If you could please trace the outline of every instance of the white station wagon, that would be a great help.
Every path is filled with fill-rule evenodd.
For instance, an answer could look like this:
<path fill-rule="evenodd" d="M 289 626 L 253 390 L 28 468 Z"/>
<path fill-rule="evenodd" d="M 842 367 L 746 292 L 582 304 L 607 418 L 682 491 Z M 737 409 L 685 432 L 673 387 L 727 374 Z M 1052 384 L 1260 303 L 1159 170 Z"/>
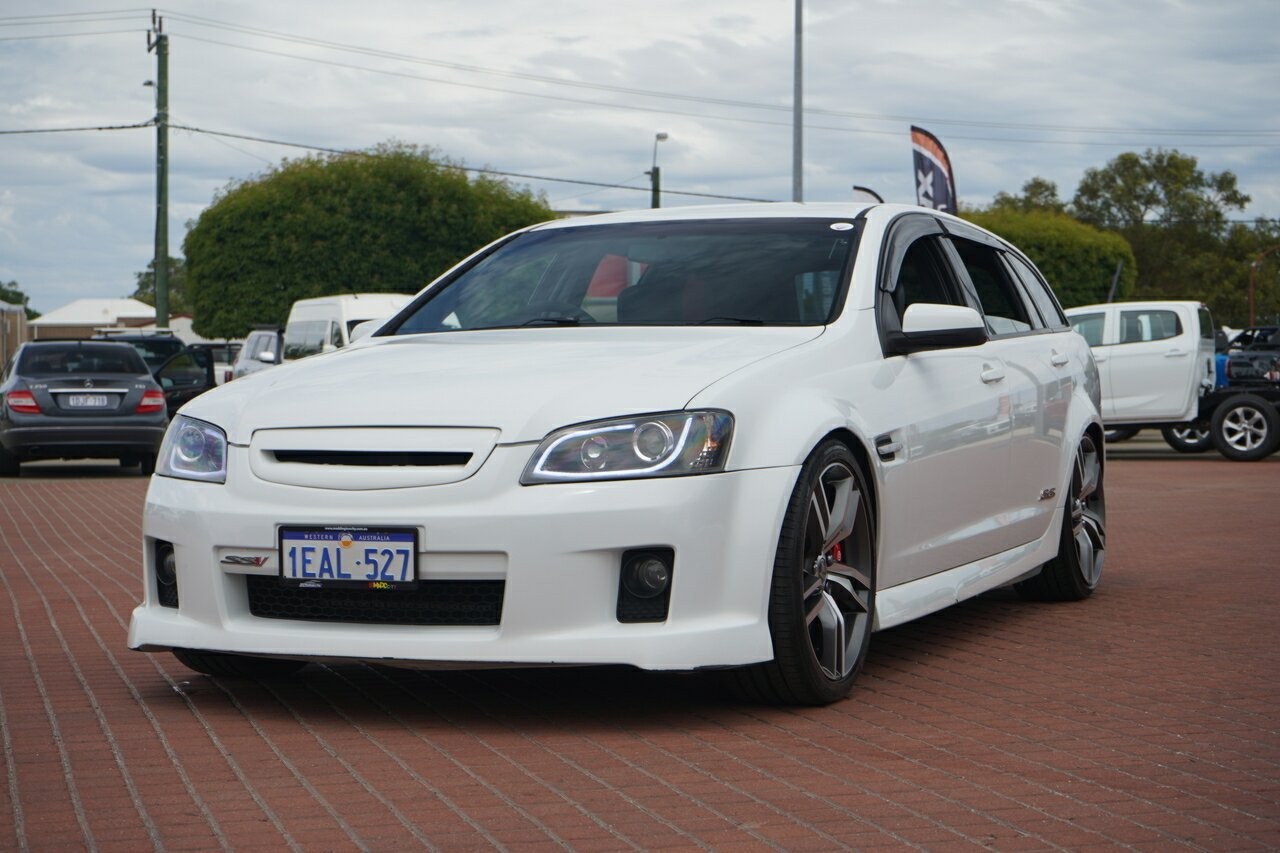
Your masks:
<path fill-rule="evenodd" d="M 1085 341 L 1070 329 L 1049 287 L 1023 254 L 991 234 L 943 213 L 899 205 L 765 204 L 616 214 L 535 225 L 486 247 L 431 284 L 369 339 L 216 388 L 188 404 L 169 428 L 145 504 L 145 601 L 133 612 L 128 645 L 142 651 L 168 650 L 200 673 L 256 677 L 283 674 L 314 660 L 426 667 L 622 664 L 649 670 L 721 670 L 747 696 L 777 703 L 824 704 L 846 695 L 865 658 L 871 634 L 1006 584 L 1038 599 L 1082 599 L 1095 588 L 1103 565 L 1105 512 L 1098 374 Z"/>

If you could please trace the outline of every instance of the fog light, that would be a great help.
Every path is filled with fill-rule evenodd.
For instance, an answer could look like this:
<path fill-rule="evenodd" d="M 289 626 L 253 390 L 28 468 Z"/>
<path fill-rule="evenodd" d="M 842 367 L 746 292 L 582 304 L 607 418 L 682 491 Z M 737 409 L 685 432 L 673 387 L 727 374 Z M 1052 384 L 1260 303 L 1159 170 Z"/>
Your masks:
<path fill-rule="evenodd" d="M 178 607 L 179 603 L 176 574 L 176 558 L 172 544 L 167 542 L 158 540 L 155 545 L 154 566 L 157 588 L 157 599 L 162 606 L 171 607 Z"/>
<path fill-rule="evenodd" d="M 643 622 L 662 622 L 666 620 L 670 603 L 675 552 L 672 548 L 651 547 L 625 551 L 621 557 L 617 610 L 618 621 L 626 623 Z"/>
<path fill-rule="evenodd" d="M 666 590 L 670 582 L 670 567 L 654 555 L 644 555 L 633 559 L 628 564 L 623 573 L 623 583 L 630 594 L 638 598 L 651 598 L 661 594 Z"/>

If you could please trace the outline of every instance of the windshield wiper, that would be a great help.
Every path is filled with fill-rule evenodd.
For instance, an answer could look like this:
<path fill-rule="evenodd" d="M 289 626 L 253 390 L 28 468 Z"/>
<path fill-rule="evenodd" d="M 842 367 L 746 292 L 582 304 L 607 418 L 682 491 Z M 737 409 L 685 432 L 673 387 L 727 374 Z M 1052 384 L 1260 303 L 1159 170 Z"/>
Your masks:
<path fill-rule="evenodd" d="M 757 318 L 746 318 L 727 316 L 715 316 L 699 321 L 698 325 L 722 324 L 725 325 L 748 325 L 753 326 L 764 325 L 764 321 Z"/>

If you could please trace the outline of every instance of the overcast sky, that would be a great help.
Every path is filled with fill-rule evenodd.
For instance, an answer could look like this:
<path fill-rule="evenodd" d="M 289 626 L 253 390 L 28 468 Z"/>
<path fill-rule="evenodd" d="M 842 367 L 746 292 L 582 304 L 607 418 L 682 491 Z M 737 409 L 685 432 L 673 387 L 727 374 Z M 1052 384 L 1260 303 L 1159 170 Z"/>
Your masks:
<path fill-rule="evenodd" d="M 670 134 L 657 148 L 667 207 L 712 201 L 674 191 L 789 201 L 792 191 L 793 0 L 414 0 L 173 1 L 159 11 L 170 40 L 170 121 L 193 129 L 170 131 L 170 254 L 179 257 L 186 228 L 224 187 L 307 150 L 206 132 L 341 149 L 364 149 L 388 140 L 424 145 L 466 165 L 543 177 L 627 185 L 634 191 L 519 178 L 557 209 L 606 210 L 646 207 L 656 132 Z M 1253 203 L 1240 217 L 1280 217 L 1280 0 L 804 0 L 804 198 L 812 202 L 851 199 L 853 185 L 870 186 L 890 201 L 915 203 L 908 125 L 929 128 L 949 150 L 961 204 L 986 205 L 998 191 L 1016 192 L 1033 175 L 1051 179 L 1068 201 L 1086 168 L 1102 166 L 1119 153 L 1163 146 L 1194 155 L 1205 172 L 1233 171 Z M 79 297 L 126 297 L 154 253 L 155 129 L 135 129 L 0 135 L 0 282 L 16 281 L 37 311 L 51 311 Z M 151 10 L 55 0 L 5 0 L 0 6 L 0 132 L 147 123 L 155 114 L 156 56 L 146 51 Z"/>

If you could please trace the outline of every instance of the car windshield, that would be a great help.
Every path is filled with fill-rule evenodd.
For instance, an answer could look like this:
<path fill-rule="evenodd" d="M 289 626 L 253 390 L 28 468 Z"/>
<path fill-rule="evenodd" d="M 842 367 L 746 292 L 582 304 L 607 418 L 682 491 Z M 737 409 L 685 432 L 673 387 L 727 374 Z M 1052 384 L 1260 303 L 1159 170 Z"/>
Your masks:
<path fill-rule="evenodd" d="M 22 376 L 55 376 L 73 374 L 114 374 L 141 375 L 149 372 L 143 360 L 136 350 L 126 345 L 118 344 L 69 343 L 54 345 L 45 345 L 24 349 L 15 371 Z"/>
<path fill-rule="evenodd" d="M 858 231 L 852 221 L 793 219 L 700 220 L 582 226 L 526 232 L 505 243 L 432 292 L 411 314 L 388 328 L 394 334 L 526 326 L 627 325 L 821 325 L 830 320 Z"/>

